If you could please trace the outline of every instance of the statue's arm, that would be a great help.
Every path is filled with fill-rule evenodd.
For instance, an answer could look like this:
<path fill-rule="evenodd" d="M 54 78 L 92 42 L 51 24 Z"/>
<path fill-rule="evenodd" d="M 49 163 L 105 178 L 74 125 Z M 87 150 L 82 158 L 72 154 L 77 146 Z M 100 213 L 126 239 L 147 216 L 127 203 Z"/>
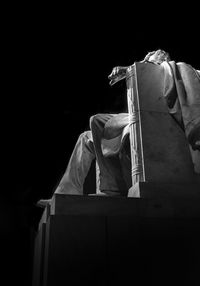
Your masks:
<path fill-rule="evenodd" d="M 110 79 L 111 79 L 122 74 L 125 74 L 127 69 L 129 66 L 118 66 L 113 68 L 111 74 L 107 77 Z"/>
<path fill-rule="evenodd" d="M 118 66 L 113 68 L 111 73 L 108 77 L 110 81 L 110 83 L 109 81 L 110 85 L 112 85 L 121 80 L 125 78 L 126 77 L 126 73 L 128 66 Z"/>
<path fill-rule="evenodd" d="M 117 66 L 113 68 L 111 73 L 108 77 L 110 80 L 110 85 L 112 85 L 121 80 L 125 78 L 126 76 L 127 69 L 134 65 L 133 63 L 132 65 L 126 66 Z M 140 61 L 140 63 L 148 62 L 148 61 L 145 57 L 145 59 Z"/>

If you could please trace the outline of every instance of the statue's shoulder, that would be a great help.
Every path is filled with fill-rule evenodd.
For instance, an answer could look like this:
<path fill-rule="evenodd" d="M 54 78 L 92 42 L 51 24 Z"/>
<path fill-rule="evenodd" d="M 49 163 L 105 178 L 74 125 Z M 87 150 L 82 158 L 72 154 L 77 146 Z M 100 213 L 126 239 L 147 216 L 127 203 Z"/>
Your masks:
<path fill-rule="evenodd" d="M 181 73 L 187 73 L 187 74 L 196 78 L 200 79 L 200 71 L 196 69 L 191 65 L 187 63 L 183 62 L 178 62 L 177 65 L 180 72 Z"/>
<path fill-rule="evenodd" d="M 191 65 L 187 63 L 183 62 L 178 62 L 176 63 L 178 67 L 183 68 L 192 69 L 190 70 L 195 70 L 195 68 Z"/>
<path fill-rule="evenodd" d="M 176 64 L 179 66 L 190 66 L 188 63 L 184 62 L 177 62 Z"/>

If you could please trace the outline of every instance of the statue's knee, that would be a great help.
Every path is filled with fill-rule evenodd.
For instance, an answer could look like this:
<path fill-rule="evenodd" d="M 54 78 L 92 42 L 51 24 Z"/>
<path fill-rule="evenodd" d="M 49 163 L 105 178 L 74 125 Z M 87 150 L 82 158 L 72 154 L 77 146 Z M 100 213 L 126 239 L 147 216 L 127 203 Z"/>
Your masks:
<path fill-rule="evenodd" d="M 85 131 L 79 135 L 78 141 L 81 141 L 87 143 L 90 141 L 92 141 L 92 135 L 91 131 Z"/>
<path fill-rule="evenodd" d="M 80 141 L 81 140 L 85 138 L 88 138 L 89 136 L 90 131 L 86 131 L 82 132 L 79 136 Z"/>
<path fill-rule="evenodd" d="M 90 127 L 96 125 L 96 123 L 98 120 L 99 115 L 97 114 L 90 117 Z"/>

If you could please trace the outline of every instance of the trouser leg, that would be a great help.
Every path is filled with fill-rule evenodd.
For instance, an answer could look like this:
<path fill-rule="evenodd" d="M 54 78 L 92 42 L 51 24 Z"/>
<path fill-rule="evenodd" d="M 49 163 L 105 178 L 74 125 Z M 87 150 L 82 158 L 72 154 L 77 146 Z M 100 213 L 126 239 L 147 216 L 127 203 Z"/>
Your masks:
<path fill-rule="evenodd" d="M 132 184 L 131 169 L 132 169 L 131 162 L 130 144 L 130 140 L 128 135 L 124 141 L 123 146 L 120 151 L 119 156 L 119 158 L 123 175 L 126 185 L 126 190 L 128 191 L 130 187 L 131 189 Z"/>
<path fill-rule="evenodd" d="M 119 193 L 119 189 L 124 188 L 123 180 L 119 180 L 122 178 L 121 167 L 118 157 L 104 157 L 102 152 L 101 145 L 101 140 L 103 136 L 104 130 L 105 125 L 107 121 L 111 119 L 113 117 L 118 115 L 116 114 L 98 114 L 93 116 L 90 119 L 90 126 L 92 133 L 96 158 L 99 166 L 100 172 L 99 176 L 100 186 L 100 190 L 103 191 L 108 191 L 106 190 L 114 191 L 118 191 Z"/>
<path fill-rule="evenodd" d="M 99 168 L 99 182 L 100 186 L 99 187 L 101 191 L 106 190 L 118 190 L 116 183 L 112 175 L 110 167 L 109 160 L 106 158 L 104 158 L 101 147 L 101 140 L 103 136 L 104 128 L 106 122 L 114 116 L 116 115 L 112 114 L 96 114 L 90 118 L 90 127 L 92 134 L 94 145 L 94 147 L 95 153 Z"/>
<path fill-rule="evenodd" d="M 94 149 L 93 147 L 92 136 L 91 131 L 86 131 L 80 135 L 75 146 L 70 159 L 66 170 L 57 188 L 56 189 L 55 193 L 69 194 L 73 194 L 82 195 L 83 193 L 83 186 L 85 178 L 87 175 L 91 165 L 92 161 L 95 157 Z"/>

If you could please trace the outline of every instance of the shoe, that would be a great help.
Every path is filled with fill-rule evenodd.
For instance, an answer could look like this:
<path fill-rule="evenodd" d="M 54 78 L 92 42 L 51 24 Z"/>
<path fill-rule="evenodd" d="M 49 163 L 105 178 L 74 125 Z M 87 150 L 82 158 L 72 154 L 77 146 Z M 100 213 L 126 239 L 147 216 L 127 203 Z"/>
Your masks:
<path fill-rule="evenodd" d="M 121 196 L 121 193 L 118 191 L 103 190 L 100 192 L 96 193 L 88 194 L 88 196 L 103 196 L 112 197 Z"/>
<path fill-rule="evenodd" d="M 102 193 L 98 192 L 100 193 L 93 193 L 87 195 L 89 196 L 109 196 L 105 193 L 101 192 Z"/>

